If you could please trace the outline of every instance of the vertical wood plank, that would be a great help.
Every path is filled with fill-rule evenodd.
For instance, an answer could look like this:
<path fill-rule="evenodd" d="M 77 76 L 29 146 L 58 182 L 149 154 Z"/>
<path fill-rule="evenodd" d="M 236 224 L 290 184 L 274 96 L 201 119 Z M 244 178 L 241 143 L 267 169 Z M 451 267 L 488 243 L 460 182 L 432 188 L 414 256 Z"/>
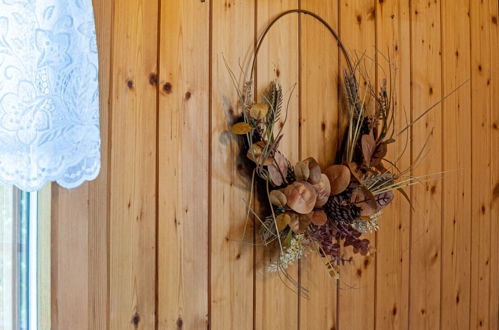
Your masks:
<path fill-rule="evenodd" d="M 162 1 L 161 15 L 160 60 L 159 80 L 160 84 L 159 115 L 159 146 L 158 150 L 159 164 L 159 172 L 158 281 L 158 329 L 206 329 L 208 325 L 208 229 L 209 171 L 209 47 L 209 3 L 196 0 Z M 150 76 L 155 84 L 157 78 Z"/>
<path fill-rule="evenodd" d="M 271 30 L 263 43 L 259 53 L 256 80 L 258 102 L 263 102 L 262 93 L 268 87 L 270 82 L 277 79 L 282 86 L 286 104 L 290 96 L 287 121 L 283 129 L 283 140 L 278 149 L 289 159 L 292 164 L 299 160 L 299 151 L 298 147 L 299 135 L 299 126 L 298 85 L 291 95 L 293 88 L 299 81 L 298 72 L 298 15 L 292 14 L 280 20 Z M 266 272 L 264 268 L 271 260 L 271 255 L 261 247 L 257 247 L 256 265 L 255 300 L 256 329 L 298 329 L 298 291 L 291 283 L 284 284 L 282 277 L 275 273 Z M 257 32 L 263 30 L 272 18 L 283 11 L 298 8 L 298 0 L 257 0 L 256 22 Z M 298 282 L 298 264 L 288 268 L 288 274 Z"/>
<path fill-rule="evenodd" d="M 409 284 L 409 250 L 410 208 L 408 203 L 400 194 L 396 193 L 396 199 L 385 209 L 376 238 L 376 252 L 375 256 L 376 272 L 376 297 L 374 302 L 376 307 L 376 329 L 407 329 L 408 322 Z M 380 52 L 377 57 L 378 66 L 378 87 L 384 78 L 389 81 L 389 69 L 393 70 L 392 90 L 395 100 L 396 113 L 395 131 L 398 132 L 407 125 L 406 116 L 410 110 L 410 99 L 411 95 L 410 80 L 410 56 L 409 1 L 377 1 L 376 13 L 377 33 L 377 47 Z M 390 145 L 389 153 L 386 159 L 395 160 L 400 159 L 396 166 L 403 171 L 410 166 L 410 154 L 409 150 L 404 151 L 404 147 L 409 141 L 409 137 L 405 134 L 398 137 L 396 144 Z"/>
<path fill-rule="evenodd" d="M 490 313 L 490 329 L 499 329 L 499 233 L 499 152 L 497 152 L 499 144 L 499 63 L 496 59 L 499 58 L 499 26 L 498 22 L 499 16 L 499 3 L 492 0 L 490 8 L 490 14 L 491 44 L 491 58 L 496 60 L 491 61 L 491 68 L 490 72 L 491 78 L 491 121 L 490 126 L 492 137 L 491 147 L 492 157 L 491 188 L 492 192 L 491 209 L 491 268 L 490 301 L 489 305 Z"/>
<path fill-rule="evenodd" d="M 323 169 L 334 163 L 339 142 L 338 127 L 338 121 L 340 114 L 338 88 L 339 70 L 338 47 L 336 41 L 323 25 L 304 14 L 301 18 L 301 49 L 300 68 L 301 72 L 300 83 L 300 107 L 301 117 L 300 134 L 301 158 L 315 157 Z M 337 329 L 337 281 L 328 274 L 324 259 L 311 253 L 301 263 L 301 285 L 309 291 L 310 299 L 300 298 L 300 329 Z M 334 29 L 338 30 L 338 2 L 326 2 L 318 0 L 301 0 L 301 8 L 320 14 Z"/>
<path fill-rule="evenodd" d="M 490 297 L 494 296 L 491 290 L 491 251 L 492 239 L 497 240 L 497 237 L 491 237 L 492 229 L 492 214 L 491 203 L 493 195 L 491 159 L 493 152 L 497 153 L 497 146 L 492 146 L 492 131 L 491 133 L 492 113 L 497 113 L 497 104 L 492 104 L 493 100 L 497 100 L 493 95 L 498 93 L 496 77 L 492 77 L 493 69 L 497 69 L 497 26 L 497 1 L 471 1 L 470 5 L 471 23 L 471 75 L 472 97 L 472 157 L 473 161 L 472 180 L 473 184 L 472 193 L 472 234 L 471 263 L 472 267 L 471 280 L 471 304 L 470 329 L 490 329 L 492 318 L 497 319 L 497 315 L 490 315 Z"/>
<path fill-rule="evenodd" d="M 51 236 L 52 240 L 51 253 L 52 264 L 51 269 L 52 286 L 51 291 L 51 308 L 52 312 L 51 321 L 52 329 L 57 330 L 69 329 L 82 330 L 88 329 L 89 321 L 89 307 L 88 302 L 89 294 L 88 271 L 89 267 L 88 242 L 88 184 L 72 190 L 67 190 L 55 184 L 52 188 L 52 215 Z"/>
<path fill-rule="evenodd" d="M 38 309 L 38 322 L 37 327 L 41 330 L 51 330 L 51 282 L 51 254 L 50 256 L 51 246 L 51 185 L 49 182 L 43 189 L 38 192 L 38 246 L 37 285 L 38 295 L 37 299 Z M 2 221 L 7 220 L 2 217 Z M 12 305 L 11 301 L 8 305 Z M 4 321 L 8 322 L 8 318 Z"/>
<path fill-rule="evenodd" d="M 343 267 L 339 285 L 338 305 L 339 329 L 373 329 L 375 322 L 374 307 L 375 281 L 375 267 L 373 255 L 364 257 L 356 255 L 351 263 Z M 375 1 L 357 0 L 341 0 L 339 9 L 340 21 L 340 36 L 353 57 L 365 55 L 365 73 L 368 74 L 371 82 L 375 82 L 375 67 L 374 63 L 375 53 Z M 370 240 L 372 247 L 376 245 L 375 234 L 365 236 Z M 362 89 L 365 81 L 359 80 Z"/>
<path fill-rule="evenodd" d="M 471 243 L 469 237 L 471 230 L 471 139 L 471 93 L 470 84 L 465 84 L 457 92 L 444 101 L 442 105 L 443 123 L 443 144 L 442 153 L 444 170 L 457 170 L 459 171 L 447 174 L 442 182 L 443 196 L 442 213 L 442 248 L 441 329 L 469 329 L 470 273 L 470 255 Z M 469 0 L 454 1 L 442 0 L 441 6 L 442 30 L 443 95 L 447 95 L 469 78 L 470 66 L 470 41 Z"/>
<path fill-rule="evenodd" d="M 112 65 L 113 79 L 112 93 L 111 136 L 113 143 L 111 151 L 110 204 L 109 263 L 110 329 L 153 329 L 155 325 L 156 265 L 156 141 L 157 110 L 156 106 L 157 88 L 150 80 L 151 74 L 156 74 L 157 66 L 158 1 L 139 0 L 135 1 L 118 0 L 114 2 L 113 45 L 113 61 Z"/>
<path fill-rule="evenodd" d="M 210 224 L 211 228 L 210 271 L 210 302 L 211 313 L 210 328 L 215 329 L 254 329 L 254 314 L 253 297 L 254 289 L 253 266 L 253 248 L 251 244 L 252 236 L 248 235 L 244 238 L 246 242 L 241 242 L 246 216 L 245 206 L 249 199 L 250 180 L 244 170 L 243 158 L 238 158 L 240 150 L 237 139 L 228 130 L 236 115 L 240 113 L 236 91 L 226 65 L 240 78 L 239 65 L 246 63 L 254 45 L 255 0 L 228 0 L 224 1 L 212 1 L 211 28 L 212 51 L 211 56 L 211 174 L 210 183 L 211 187 Z M 242 79 L 239 83 L 241 87 Z"/>
<path fill-rule="evenodd" d="M 99 83 L 100 105 L 101 153 L 101 170 L 99 176 L 95 181 L 88 183 L 89 212 L 88 225 L 89 281 L 89 329 L 107 329 L 109 315 L 108 276 L 108 257 L 109 193 L 109 127 L 111 72 L 112 23 L 113 19 L 112 2 L 106 1 L 93 1 L 99 56 Z"/>
<path fill-rule="evenodd" d="M 413 186 L 411 190 L 411 197 L 414 207 L 411 224 L 410 302 L 409 329 L 440 329 L 440 301 L 441 251 L 441 213 L 442 184 L 440 180 Z M 441 49 L 440 26 L 440 1 L 429 1 L 417 0 L 411 2 L 411 36 L 412 104 L 411 119 L 415 119 L 428 108 L 442 98 L 441 85 Z M 442 119 L 441 106 L 439 105 L 412 127 L 412 140 L 411 151 L 413 164 L 428 138 L 425 155 L 413 170 L 411 175 L 416 176 L 439 172 L 442 168 Z"/>

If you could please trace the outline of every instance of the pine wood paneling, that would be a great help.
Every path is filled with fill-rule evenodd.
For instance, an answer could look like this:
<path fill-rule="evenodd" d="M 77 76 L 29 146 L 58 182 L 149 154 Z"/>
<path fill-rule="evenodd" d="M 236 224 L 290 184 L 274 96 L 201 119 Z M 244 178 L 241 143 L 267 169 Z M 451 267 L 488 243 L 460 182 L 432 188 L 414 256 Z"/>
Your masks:
<path fill-rule="evenodd" d="M 376 236 L 376 253 L 375 257 L 376 273 L 376 294 L 375 307 L 376 329 L 390 329 L 395 330 L 407 328 L 408 320 L 409 288 L 409 250 L 410 208 L 409 203 L 397 192 L 396 196 L 390 207 L 384 209 L 383 217 L 380 222 L 380 228 Z M 407 124 L 407 117 L 411 107 L 410 100 L 411 94 L 410 79 L 410 42 L 409 1 L 377 1 L 376 16 L 377 47 L 379 52 L 376 57 L 378 62 L 377 75 L 378 87 L 389 74 L 391 69 L 393 73 L 393 95 L 397 110 L 395 121 L 395 132 L 400 132 Z M 399 159 L 397 166 L 402 171 L 407 169 L 410 165 L 410 148 L 405 148 L 410 141 L 409 131 L 397 137 L 397 143 L 391 146 L 387 158 L 393 160 Z"/>
<path fill-rule="evenodd" d="M 158 329 L 176 328 L 180 325 L 188 329 L 206 329 L 208 320 L 208 241 L 209 191 L 208 187 L 209 143 L 209 4 L 193 0 L 186 1 L 162 1 L 161 18 L 161 28 L 169 33 L 161 33 L 160 49 L 176 50 L 160 52 L 160 60 L 159 137 L 159 182 L 165 182 L 159 185 L 158 236 Z M 154 83 L 158 78 L 152 77 Z"/>
<path fill-rule="evenodd" d="M 144 0 L 129 1 L 123 0 L 115 0 L 114 7 L 112 68 L 113 76 L 112 92 L 111 135 L 110 195 L 109 268 L 110 319 L 109 323 L 110 329 L 153 329 L 156 325 L 156 208 L 156 164 L 157 90 L 156 85 L 151 84 L 151 74 L 157 74 L 158 26 L 158 1 Z"/>
<path fill-rule="evenodd" d="M 299 137 L 299 122 L 298 85 L 299 81 L 298 70 L 299 65 L 298 30 L 298 15 L 292 13 L 275 24 L 263 43 L 259 53 L 256 78 L 257 102 L 263 102 L 262 94 L 271 81 L 278 79 L 282 86 L 285 100 L 284 105 L 290 100 L 286 124 L 283 129 L 283 139 L 279 150 L 294 164 L 300 158 L 298 145 Z M 255 327 L 262 330 L 279 328 L 290 329 L 298 329 L 298 305 L 297 288 L 288 282 L 284 284 L 284 277 L 276 273 L 269 273 L 264 270 L 265 264 L 276 258 L 263 249 L 258 249 L 256 254 L 255 311 Z M 298 0 L 284 0 L 280 1 L 268 0 L 258 0 L 257 5 L 257 11 L 256 22 L 259 33 L 270 21 L 274 17 L 285 10 L 298 8 Z M 298 283 L 298 266 L 296 265 L 287 269 L 288 275 Z M 286 53 L 282 52 L 282 48 L 286 48 Z M 283 115 L 282 119 L 287 116 Z"/>
<path fill-rule="evenodd" d="M 109 320 L 108 273 L 109 196 L 109 163 L 110 159 L 109 126 L 109 118 L 111 110 L 111 55 L 113 10 L 112 1 L 94 1 L 94 8 L 96 25 L 100 28 L 96 29 L 99 55 L 100 111 L 101 143 L 101 170 L 98 179 L 88 184 L 89 202 L 88 206 L 89 212 L 88 225 L 89 261 L 89 329 L 106 329 Z"/>
<path fill-rule="evenodd" d="M 51 306 L 52 312 L 51 321 L 52 329 L 59 330 L 67 329 L 84 330 L 88 328 L 89 320 L 89 284 L 88 279 L 89 255 L 88 236 L 88 184 L 70 191 L 55 185 L 52 191 L 52 216 L 51 235 L 52 239 L 51 250 L 51 258 L 52 262 L 51 269 L 52 284 L 51 291 Z"/>
<path fill-rule="evenodd" d="M 236 91 L 227 66 L 235 73 L 238 86 L 241 86 L 242 76 L 239 67 L 247 62 L 254 45 L 255 1 L 251 0 L 212 1 L 211 32 L 212 51 L 211 56 L 211 129 L 210 214 L 211 243 L 210 256 L 211 260 L 210 271 L 210 294 L 211 314 L 210 325 L 212 329 L 254 329 L 254 289 L 253 264 L 254 260 L 252 242 L 252 227 L 247 228 L 247 236 L 243 238 L 246 215 L 245 206 L 250 197 L 248 173 L 245 173 L 243 159 L 239 157 L 239 140 L 228 131 L 236 115 L 240 113 Z"/>
<path fill-rule="evenodd" d="M 441 181 L 435 181 L 413 186 L 411 190 L 411 197 L 414 208 L 411 220 L 410 284 L 410 292 L 409 329 L 438 329 L 440 325 L 441 253 L 441 213 L 442 185 Z M 415 119 L 428 108 L 440 100 L 442 96 L 441 85 L 441 64 L 440 1 L 431 1 L 411 1 L 411 50 L 412 64 L 411 68 L 412 96 L 412 104 L 411 119 Z M 411 146 L 412 162 L 414 162 L 427 141 L 426 152 L 412 172 L 413 177 L 430 173 L 436 173 L 442 170 L 442 109 L 439 105 L 412 127 L 412 142 Z"/>
<path fill-rule="evenodd" d="M 453 96 L 443 102 L 442 106 L 443 134 L 442 147 L 443 169 L 453 170 L 442 182 L 443 197 L 442 202 L 442 232 L 441 305 L 441 329 L 469 329 L 470 275 L 470 257 L 471 243 L 470 239 L 471 225 L 471 140 L 471 89 L 469 83 L 460 88 Z M 468 79 L 470 70 L 470 38 L 469 1 L 465 0 L 454 1 L 442 0 L 441 6 L 442 12 L 442 89 L 443 95 L 447 95 Z"/>
<path fill-rule="evenodd" d="M 300 75 L 301 149 L 301 158 L 315 157 L 323 168 L 335 160 L 339 142 L 337 129 L 340 113 L 338 109 L 339 100 L 338 89 L 338 79 L 340 74 L 337 42 L 322 24 L 309 16 L 301 15 L 301 21 L 300 38 L 301 42 Z M 309 259 L 304 259 L 301 263 L 301 285 L 309 291 L 309 299 L 301 298 L 300 303 L 300 329 L 307 329 L 312 325 L 319 329 L 337 329 L 337 281 L 331 278 L 324 263 L 324 259 L 312 254 Z M 325 2 L 318 0 L 301 0 L 301 8 L 307 10 L 319 13 L 336 30 L 338 26 L 338 4 L 334 2 Z"/>
<path fill-rule="evenodd" d="M 497 236 L 492 238 L 492 214 L 491 203 L 493 195 L 492 178 L 492 154 L 497 152 L 497 145 L 492 146 L 492 131 L 489 126 L 492 121 L 492 113 L 496 114 L 498 105 L 492 103 L 498 91 L 496 82 L 492 83 L 491 73 L 497 74 L 493 69 L 497 69 L 497 26 L 497 4 L 493 1 L 472 1 L 470 9 L 471 21 L 471 77 L 472 99 L 472 157 L 473 161 L 472 170 L 472 214 L 473 220 L 471 232 L 471 304 L 470 327 L 477 329 L 490 329 L 492 319 L 497 319 L 497 315 L 490 314 L 490 297 L 495 296 L 491 289 L 491 253 L 492 239 L 497 240 Z M 493 173 L 498 173 L 496 168 Z"/>
<path fill-rule="evenodd" d="M 497 329 L 499 309 L 499 187 L 499 110 L 499 57 L 498 4 L 496 0 L 337 0 L 184 0 L 94 1 L 100 55 L 102 170 L 98 180 L 70 192 L 55 186 L 52 192 L 51 304 L 53 329 L 316 329 L 442 329 Z M 330 279 L 319 257 L 308 258 L 290 271 L 310 293 L 310 299 L 299 298 L 274 275 L 263 272 L 262 263 L 269 257 L 253 244 L 253 218 L 242 241 L 250 184 L 244 157 L 239 154 L 240 140 L 227 131 L 240 110 L 229 67 L 241 87 L 256 37 L 272 17 L 284 10 L 298 7 L 318 13 L 338 30 L 348 49 L 366 57 L 367 71 L 378 85 L 389 70 L 386 56 L 396 68 L 395 97 L 399 111 L 396 125 L 400 130 L 410 118 L 414 119 L 464 81 L 470 80 L 409 130 L 409 151 L 397 164 L 405 170 L 429 139 L 424 155 L 412 171 L 413 176 L 450 169 L 443 181 L 428 182 L 410 189 L 415 212 L 400 195 L 385 212 L 379 233 L 370 237 L 378 250 L 372 257 L 355 257 L 354 262 L 344 267 L 340 282 Z M 312 155 L 325 165 L 334 159 L 343 122 L 339 110 L 338 78 L 346 63 L 338 58 L 337 44 L 320 24 L 309 17 L 294 14 L 277 23 L 263 45 L 257 66 L 256 85 L 259 97 L 270 80 L 278 77 L 287 96 L 295 83 L 282 149 L 292 162 Z M 404 147 L 404 135 L 391 147 L 389 159 L 396 158 Z"/>

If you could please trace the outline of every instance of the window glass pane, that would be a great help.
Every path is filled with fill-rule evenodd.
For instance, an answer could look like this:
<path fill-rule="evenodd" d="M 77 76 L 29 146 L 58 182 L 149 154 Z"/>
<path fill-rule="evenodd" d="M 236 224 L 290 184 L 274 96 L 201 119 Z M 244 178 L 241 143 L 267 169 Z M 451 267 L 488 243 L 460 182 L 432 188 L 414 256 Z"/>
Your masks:
<path fill-rule="evenodd" d="M 50 185 L 37 193 L 26 193 L 11 187 L 0 184 L 0 329 L 50 330 L 50 190 Z"/>
<path fill-rule="evenodd" d="M 15 266 L 14 262 L 15 250 L 14 209 L 14 195 L 12 187 L 0 184 L 0 329 L 14 329 L 15 324 L 14 319 L 15 311 L 14 307 L 15 297 L 15 285 L 14 272 Z"/>

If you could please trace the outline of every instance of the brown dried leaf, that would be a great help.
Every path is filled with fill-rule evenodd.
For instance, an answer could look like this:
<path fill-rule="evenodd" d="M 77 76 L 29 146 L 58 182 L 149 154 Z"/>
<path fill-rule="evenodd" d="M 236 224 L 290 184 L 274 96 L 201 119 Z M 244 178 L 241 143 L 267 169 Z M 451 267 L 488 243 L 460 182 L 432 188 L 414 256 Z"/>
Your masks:
<path fill-rule="evenodd" d="M 362 174 L 358 166 L 355 162 L 351 162 L 347 164 L 348 168 L 349 168 L 352 175 L 357 181 L 357 182 L 361 183 L 362 181 Z"/>
<path fill-rule="evenodd" d="M 238 135 L 243 135 L 249 133 L 253 128 L 251 125 L 245 122 L 241 122 L 234 124 L 231 129 L 231 132 Z"/>
<path fill-rule="evenodd" d="M 260 120 L 266 117 L 268 113 L 269 109 L 269 105 L 268 104 L 260 103 L 256 103 L 258 104 L 253 104 L 250 109 L 249 112 L 250 117 L 256 120 Z"/>
<path fill-rule="evenodd" d="M 331 193 L 331 189 L 330 182 L 328 178 L 325 174 L 321 174 L 321 179 L 319 183 L 314 185 L 313 186 L 317 193 L 317 200 L 315 206 L 317 208 L 324 206 L 327 202 Z"/>
<path fill-rule="evenodd" d="M 316 160 L 312 157 L 310 157 L 304 160 L 304 161 L 308 166 L 310 173 L 308 180 L 309 181 L 313 184 L 318 184 L 320 181 L 322 172 L 320 166 Z"/>
<path fill-rule="evenodd" d="M 288 163 L 286 159 L 280 152 L 276 152 L 274 156 L 274 160 L 273 164 L 269 165 L 268 168 L 269 174 L 269 178 L 271 182 L 274 186 L 280 186 L 286 183 L 286 178 L 288 171 Z"/>
<path fill-rule="evenodd" d="M 263 150 L 262 143 L 264 142 L 258 142 L 253 144 L 247 154 L 247 157 L 254 162 L 262 165 L 267 166 L 271 165 L 273 162 L 272 158 L 268 157 L 264 160 L 262 160 L 262 156 Z"/>
<path fill-rule="evenodd" d="M 361 141 L 362 147 L 362 152 L 364 160 L 364 162 L 369 168 L 371 161 L 372 157 L 376 148 L 376 142 L 372 134 L 363 134 L 362 137 Z"/>
<path fill-rule="evenodd" d="M 378 167 L 381 163 L 382 159 L 386 156 L 388 150 L 387 145 L 386 143 L 382 143 L 377 146 L 375 151 L 373 154 L 371 161 L 371 165 L 375 167 Z"/>
<path fill-rule="evenodd" d="M 350 183 L 351 177 L 350 171 L 348 167 L 344 165 L 332 165 L 325 170 L 324 173 L 328 178 L 330 183 L 331 189 L 331 195 L 335 195 L 340 193 L 344 191 L 348 187 Z"/>
<path fill-rule="evenodd" d="M 394 196 L 393 192 L 389 191 L 382 193 L 374 196 L 376 200 L 378 208 L 378 211 L 384 208 L 389 204 L 391 203 L 394 198 Z"/>
<path fill-rule="evenodd" d="M 368 189 L 362 186 L 358 186 L 352 193 L 350 201 L 357 206 L 361 208 L 361 212 L 360 215 L 364 217 L 368 217 L 374 214 L 378 211 L 378 205 L 374 196 Z"/>

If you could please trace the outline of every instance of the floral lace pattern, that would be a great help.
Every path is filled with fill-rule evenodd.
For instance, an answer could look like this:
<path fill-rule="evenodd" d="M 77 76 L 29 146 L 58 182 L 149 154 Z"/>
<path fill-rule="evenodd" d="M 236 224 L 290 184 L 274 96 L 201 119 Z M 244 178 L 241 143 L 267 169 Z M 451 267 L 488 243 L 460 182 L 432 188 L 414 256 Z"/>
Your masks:
<path fill-rule="evenodd" d="M 91 0 L 0 0 L 0 181 L 17 186 L 25 191 L 36 191 L 49 181 L 56 181 L 65 188 L 75 188 L 85 181 L 95 179 L 100 169 L 100 149 L 98 71 L 98 61 L 94 20 Z"/>

